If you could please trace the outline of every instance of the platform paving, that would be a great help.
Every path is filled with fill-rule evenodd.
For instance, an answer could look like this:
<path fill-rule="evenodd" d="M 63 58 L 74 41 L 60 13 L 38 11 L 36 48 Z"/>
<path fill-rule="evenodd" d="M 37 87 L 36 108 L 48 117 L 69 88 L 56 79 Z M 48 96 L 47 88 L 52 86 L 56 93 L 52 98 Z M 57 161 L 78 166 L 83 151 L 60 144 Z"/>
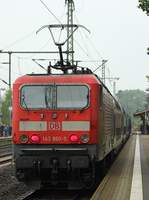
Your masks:
<path fill-rule="evenodd" d="M 134 159 L 136 143 L 136 135 L 132 135 L 129 139 L 113 164 L 111 168 L 106 176 L 101 183 L 92 197 L 91 200 L 130 200 L 130 196 L 132 188 L 131 189 L 132 183 L 133 172 L 134 164 Z"/>

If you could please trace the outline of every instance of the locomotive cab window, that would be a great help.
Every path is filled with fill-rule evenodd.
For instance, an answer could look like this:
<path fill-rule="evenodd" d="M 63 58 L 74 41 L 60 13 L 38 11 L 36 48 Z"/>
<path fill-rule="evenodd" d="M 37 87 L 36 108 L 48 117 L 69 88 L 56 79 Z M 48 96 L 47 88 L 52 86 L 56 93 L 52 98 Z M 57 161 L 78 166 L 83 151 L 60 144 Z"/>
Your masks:
<path fill-rule="evenodd" d="M 85 85 L 26 85 L 21 88 L 21 106 L 25 109 L 81 109 L 87 107 L 89 103 L 89 88 Z"/>
<path fill-rule="evenodd" d="M 87 86 L 73 85 L 61 85 L 57 86 L 57 108 L 83 108 L 87 106 L 88 104 L 88 88 Z"/>
<path fill-rule="evenodd" d="M 29 86 L 23 86 L 21 90 L 21 105 L 23 108 L 30 109 L 43 108 L 47 108 L 47 103 L 49 108 L 52 108 L 52 98 L 51 96 L 52 94 L 51 86 L 48 86 L 48 89 L 46 86 L 32 85 L 33 86 L 27 85 Z"/>

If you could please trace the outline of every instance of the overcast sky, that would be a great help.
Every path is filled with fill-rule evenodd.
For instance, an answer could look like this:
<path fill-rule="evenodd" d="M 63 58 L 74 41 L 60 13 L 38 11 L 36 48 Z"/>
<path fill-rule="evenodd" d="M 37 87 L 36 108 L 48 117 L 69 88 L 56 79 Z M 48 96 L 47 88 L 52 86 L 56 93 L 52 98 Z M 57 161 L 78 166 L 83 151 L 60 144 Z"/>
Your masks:
<path fill-rule="evenodd" d="M 75 8 L 74 19 L 75 23 L 79 23 L 87 27 L 91 31 L 91 35 L 82 30 L 75 34 L 75 51 L 76 49 L 75 59 L 80 60 L 99 60 L 99 63 L 86 63 L 86 65 L 92 69 L 94 69 L 100 64 L 102 59 L 107 59 L 108 61 L 106 65 L 106 76 L 117 77 L 121 78 L 117 83 L 117 90 L 134 89 L 138 89 L 145 90 L 148 86 L 147 80 L 145 77 L 149 72 L 149 57 L 146 53 L 146 50 L 149 45 L 149 18 L 141 10 L 137 8 L 138 0 L 116 0 L 112 1 L 106 0 L 74 0 L 75 4 Z M 56 19 L 46 10 L 39 0 L 0 0 L 0 49 L 13 51 L 16 50 L 56 50 L 48 31 L 44 30 L 36 36 L 36 31 L 42 26 L 46 24 L 58 23 Z M 44 72 L 30 60 L 33 58 L 41 58 L 41 55 L 13 55 L 12 76 L 12 82 L 20 75 L 37 71 L 40 72 Z M 66 19 L 66 13 L 65 0 L 43 0 L 54 14 L 64 23 Z M 0 77 L 8 81 L 8 65 L 0 64 Z M 0 57 L 0 62 L 4 62 L 7 61 L 7 57 L 1 54 Z M 0 82 L 0 87 L 7 87 L 4 83 Z M 101 75 L 100 69 L 97 74 Z M 110 86 L 108 80 L 107 82 L 108 86 Z M 46 62 L 41 64 L 46 65 Z"/>

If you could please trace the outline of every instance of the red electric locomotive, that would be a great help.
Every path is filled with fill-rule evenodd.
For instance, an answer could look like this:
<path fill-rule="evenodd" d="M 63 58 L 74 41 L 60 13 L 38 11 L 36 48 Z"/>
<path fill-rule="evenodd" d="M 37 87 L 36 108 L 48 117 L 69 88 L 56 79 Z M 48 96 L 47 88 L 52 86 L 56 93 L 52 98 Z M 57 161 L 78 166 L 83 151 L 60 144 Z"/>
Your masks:
<path fill-rule="evenodd" d="M 109 91 L 103 84 L 98 77 L 89 70 L 82 69 L 78 71 L 76 67 L 72 74 L 61 74 L 57 75 L 47 74 L 32 74 L 23 76 L 17 79 L 13 85 L 13 130 L 14 156 L 16 175 L 18 179 L 32 185 L 39 186 L 46 184 L 52 185 L 62 185 L 68 188 L 82 188 L 90 186 L 94 183 L 96 175 L 96 166 L 109 155 L 117 150 L 126 139 L 127 134 L 126 129 L 127 125 L 122 108 Z"/>
<path fill-rule="evenodd" d="M 46 184 L 53 186 L 61 186 L 69 188 L 86 188 L 93 186 L 98 172 L 100 173 L 100 169 L 96 170 L 99 163 L 104 163 L 111 154 L 115 153 L 126 139 L 128 135 L 128 128 L 127 130 L 128 121 L 122 108 L 99 78 L 88 69 L 77 67 L 67 61 L 66 64 L 63 59 L 62 48 L 63 43 L 55 43 L 58 47 L 60 55 L 60 60 L 55 66 L 48 66 L 48 74 L 32 74 L 23 76 L 17 79 L 13 85 L 13 113 L 12 126 L 14 149 L 14 158 L 16 175 L 18 179 L 28 184 L 32 184 L 35 188 Z M 51 25 L 42 27 L 48 27 L 52 35 L 51 28 L 55 28 L 59 27 L 63 30 L 66 25 Z M 63 74 L 52 74 L 51 71 L 52 68 L 63 71 Z M 67 28 L 73 28 L 77 29 L 79 25 L 67 25 Z"/>

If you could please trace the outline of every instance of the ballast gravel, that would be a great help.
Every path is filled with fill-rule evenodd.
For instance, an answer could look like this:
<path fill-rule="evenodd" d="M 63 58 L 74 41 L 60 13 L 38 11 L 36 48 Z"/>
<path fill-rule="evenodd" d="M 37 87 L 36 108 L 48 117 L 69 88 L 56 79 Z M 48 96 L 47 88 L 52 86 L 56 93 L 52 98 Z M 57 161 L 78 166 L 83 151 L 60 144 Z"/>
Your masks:
<path fill-rule="evenodd" d="M 13 165 L 11 164 L 9 165 L 1 166 L 0 169 L 0 200 L 17 200 L 19 197 L 20 196 L 27 192 L 30 189 L 27 186 L 22 183 L 18 182 L 14 175 L 13 169 Z"/>

